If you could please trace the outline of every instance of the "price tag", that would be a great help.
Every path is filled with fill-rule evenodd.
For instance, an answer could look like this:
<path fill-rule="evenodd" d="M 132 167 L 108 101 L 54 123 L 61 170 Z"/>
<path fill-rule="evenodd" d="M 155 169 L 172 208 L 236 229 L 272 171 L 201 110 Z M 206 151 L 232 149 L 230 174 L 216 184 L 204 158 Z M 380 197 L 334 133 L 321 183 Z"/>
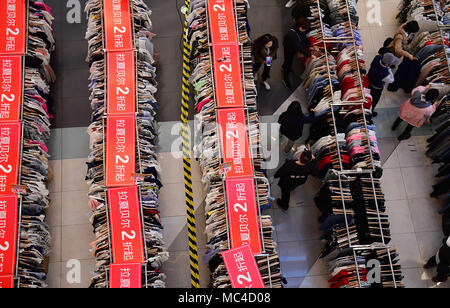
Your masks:
<path fill-rule="evenodd" d="M 227 271 L 233 288 L 265 288 L 265 287 L 254 256 L 253 255 L 249 246 L 244 246 L 222 252 L 222 254 Z"/>

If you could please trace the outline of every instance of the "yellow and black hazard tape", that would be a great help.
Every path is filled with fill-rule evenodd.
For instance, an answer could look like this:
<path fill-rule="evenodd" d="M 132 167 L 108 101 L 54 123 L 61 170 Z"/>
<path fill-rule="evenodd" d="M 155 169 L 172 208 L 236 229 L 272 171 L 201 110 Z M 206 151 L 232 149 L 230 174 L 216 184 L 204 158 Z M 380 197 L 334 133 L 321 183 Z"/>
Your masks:
<path fill-rule="evenodd" d="M 182 147 L 184 173 L 185 191 L 187 215 L 187 220 L 189 240 L 190 271 L 191 275 L 191 284 L 192 288 L 200 288 L 199 275 L 198 247 L 197 244 L 194 199 L 192 184 L 191 169 L 191 143 L 190 138 L 188 117 L 189 113 L 189 97 L 190 87 L 189 82 L 191 70 L 190 69 L 190 59 L 191 47 L 188 42 L 186 34 L 188 27 L 187 18 L 188 14 L 188 10 L 186 10 L 185 17 L 183 39 L 183 65 L 182 88 L 181 111 L 181 125 Z M 190 4 L 190 0 L 185 0 L 185 7 L 189 8 Z"/>

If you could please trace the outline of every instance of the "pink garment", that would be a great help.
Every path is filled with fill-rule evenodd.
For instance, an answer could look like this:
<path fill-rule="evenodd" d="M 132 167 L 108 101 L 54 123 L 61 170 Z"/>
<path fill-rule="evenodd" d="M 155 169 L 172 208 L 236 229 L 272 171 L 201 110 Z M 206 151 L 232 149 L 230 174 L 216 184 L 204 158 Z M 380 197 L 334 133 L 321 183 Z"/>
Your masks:
<path fill-rule="evenodd" d="M 46 146 L 42 143 L 38 141 L 29 140 L 29 143 L 34 144 L 38 144 L 41 148 L 41 149 L 47 153 L 48 153 L 48 149 L 47 146 Z"/>
<path fill-rule="evenodd" d="M 103 204 L 98 201 L 99 200 L 94 199 L 90 199 L 89 202 L 89 206 L 93 211 L 97 209 L 98 207 L 102 205 Z"/>
<path fill-rule="evenodd" d="M 416 127 L 421 127 L 427 119 L 432 116 L 436 109 L 434 105 L 424 108 L 418 108 L 414 106 L 410 103 L 410 98 L 400 106 L 399 111 L 399 117 L 403 120 L 412 125 Z M 420 86 L 414 89 L 411 93 L 413 93 L 416 91 L 424 92 L 425 88 L 426 87 Z"/>

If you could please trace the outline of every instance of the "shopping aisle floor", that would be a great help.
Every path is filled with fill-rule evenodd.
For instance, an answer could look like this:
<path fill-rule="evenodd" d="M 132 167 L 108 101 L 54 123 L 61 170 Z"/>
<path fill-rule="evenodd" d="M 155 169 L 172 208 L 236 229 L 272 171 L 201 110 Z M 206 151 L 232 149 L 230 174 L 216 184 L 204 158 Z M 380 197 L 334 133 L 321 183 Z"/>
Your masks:
<path fill-rule="evenodd" d="M 50 262 L 49 283 L 51 287 L 87 287 L 93 273 L 95 262 L 90 249 L 90 243 L 94 238 L 88 219 L 90 214 L 86 196 L 88 187 L 84 181 L 88 142 L 86 127 L 89 123 L 89 100 L 83 96 L 73 99 L 67 98 L 76 90 L 74 82 L 87 89 L 87 67 L 82 63 L 84 52 L 80 57 L 80 64 L 68 63 L 71 50 L 60 49 L 58 64 L 60 73 L 65 75 L 67 80 L 61 85 L 57 102 L 60 118 L 53 133 L 52 147 L 54 178 L 50 188 L 52 201 L 48 219 L 53 236 L 53 251 Z M 394 241 L 398 246 L 407 286 L 434 287 L 430 280 L 431 274 L 421 269 L 422 265 L 439 247 L 442 236 L 440 229 L 439 202 L 428 197 L 433 179 L 433 167 L 424 155 L 426 135 L 430 133 L 430 129 L 416 130 L 413 138 L 399 144 L 389 127 L 396 115 L 398 106 L 408 96 L 398 93 L 385 93 L 379 105 L 380 109 L 377 119 L 377 131 L 384 164 L 383 188 L 386 195 Z M 161 214 L 165 228 L 165 238 L 170 257 L 164 266 L 168 287 L 190 287 L 189 261 L 182 161 L 176 153 L 170 153 L 171 143 L 177 136 L 169 131 L 179 118 L 181 63 L 181 54 L 178 47 L 180 32 L 180 23 L 174 0 L 147 1 L 154 11 L 153 21 L 157 35 L 156 43 L 163 55 L 158 76 L 159 84 L 160 119 L 162 128 L 160 157 L 163 187 L 160 196 Z M 283 273 L 289 282 L 288 287 L 328 287 L 324 264 L 318 260 L 322 247 L 317 219 L 319 213 L 314 204 L 313 199 L 320 186 L 318 181 L 312 179 L 293 193 L 289 211 L 285 212 L 275 207 L 267 211 L 273 217 Z M 381 0 L 381 25 L 367 23 L 367 0 L 360 0 L 358 6 L 366 60 L 369 64 L 386 37 L 392 35 L 396 28 L 395 14 L 398 0 Z M 286 0 L 250 0 L 251 7 L 249 15 L 253 39 L 264 33 L 274 33 L 282 42 L 282 36 L 289 26 L 290 11 L 284 7 Z M 281 48 L 278 60 L 274 62 L 271 81 L 272 90 L 268 92 L 259 86 L 258 109 L 265 123 L 275 123 L 286 99 L 294 99 L 282 85 L 280 68 L 283 60 Z M 206 251 L 204 231 L 205 222 L 202 202 L 205 195 L 200 179 L 200 171 L 197 163 L 193 161 L 193 178 L 199 249 L 201 286 L 206 287 L 209 280 L 209 271 L 201 261 L 201 257 Z M 67 11 L 59 0 L 50 0 L 57 8 L 56 17 L 60 19 L 59 31 L 68 35 L 61 39 L 84 47 L 84 24 L 67 26 L 64 19 Z M 72 259 L 79 259 L 82 271 L 80 283 L 69 284 L 66 279 L 68 271 L 67 262 Z M 277 185 L 272 185 L 275 198 L 279 192 Z M 266 140 L 273 136 L 264 136 Z"/>

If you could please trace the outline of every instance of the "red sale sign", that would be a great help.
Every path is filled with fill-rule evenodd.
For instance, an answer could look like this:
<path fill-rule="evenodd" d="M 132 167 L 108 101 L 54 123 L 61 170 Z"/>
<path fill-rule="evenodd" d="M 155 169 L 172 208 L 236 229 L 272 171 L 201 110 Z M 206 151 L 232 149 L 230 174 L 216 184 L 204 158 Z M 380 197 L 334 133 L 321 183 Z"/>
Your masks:
<path fill-rule="evenodd" d="M 8 275 L 6 276 L 0 276 L 0 289 L 2 288 L 6 289 L 9 288 L 14 288 L 14 279 L 13 275 Z"/>
<path fill-rule="evenodd" d="M 14 194 L 9 196 L 0 196 L 0 275 L 4 276 L 7 275 L 14 275 L 15 271 L 16 259 L 17 231 L 18 207 L 18 197 Z"/>
<path fill-rule="evenodd" d="M 250 154 L 248 133 L 247 132 L 245 112 L 243 108 L 217 109 L 217 114 L 221 144 L 223 163 L 230 163 L 232 170 L 226 173 L 226 179 L 248 177 L 253 177 L 253 162 Z"/>
<path fill-rule="evenodd" d="M 244 107 L 244 102 L 241 69 L 241 65 L 239 52 L 239 48 L 237 44 L 213 45 L 214 72 L 216 96 L 216 103 L 218 108 L 229 107 Z"/>
<path fill-rule="evenodd" d="M 109 283 L 109 288 L 142 288 L 142 283 L 141 281 L 142 277 L 141 268 L 141 264 L 134 263 L 132 264 L 110 264 Z"/>
<path fill-rule="evenodd" d="M 0 121 L 5 122 L 10 122 L 19 121 L 20 117 L 22 98 L 22 88 L 23 80 L 22 76 L 23 70 L 22 64 L 23 60 L 22 56 L 0 56 L 0 67 L 1 71 L 0 88 Z"/>
<path fill-rule="evenodd" d="M 136 109 L 136 102 L 135 98 L 136 94 L 135 79 L 135 55 L 134 51 L 125 51 L 121 52 L 107 52 L 107 115 L 122 114 L 134 114 Z"/>
<path fill-rule="evenodd" d="M 144 250 L 141 214 L 137 186 L 132 187 L 108 189 L 108 204 L 110 224 L 110 232 L 112 244 L 113 263 L 144 263 L 145 259 L 144 254 Z"/>
<path fill-rule="evenodd" d="M 233 288 L 265 288 L 265 287 L 254 256 L 253 255 L 249 246 L 245 246 L 225 251 L 222 254 L 227 271 Z"/>
<path fill-rule="evenodd" d="M 133 39 L 131 21 L 132 17 L 131 13 L 130 0 L 103 0 L 104 29 L 105 37 L 105 47 L 106 51 L 118 51 L 133 50 Z"/>
<path fill-rule="evenodd" d="M 135 136 L 136 132 L 135 119 L 135 115 L 114 116 L 112 115 L 107 117 L 106 148 L 106 156 L 105 187 L 131 186 L 135 184 L 134 180 L 132 177 L 135 172 Z"/>
<path fill-rule="evenodd" d="M 231 247 L 234 248 L 246 245 L 250 246 L 253 253 L 258 254 L 262 253 L 262 248 L 260 230 L 260 226 L 258 217 L 255 186 L 253 178 L 246 178 L 244 179 L 234 179 L 226 180 L 226 191 L 227 207 L 229 226 L 229 231 L 231 243 Z"/>
<path fill-rule="evenodd" d="M 236 24 L 234 6 L 234 0 L 208 0 L 207 3 L 208 7 L 209 21 L 212 44 L 227 43 L 238 43 L 238 40 Z"/>
<path fill-rule="evenodd" d="M 26 48 L 25 49 L 26 23 L 26 0 L 2 0 L 0 3 L 0 54 L 25 54 Z"/>
<path fill-rule="evenodd" d="M 13 195 L 12 186 L 18 184 L 19 161 L 20 157 L 21 133 L 21 122 L 15 123 L 0 123 L 0 195 Z"/>

